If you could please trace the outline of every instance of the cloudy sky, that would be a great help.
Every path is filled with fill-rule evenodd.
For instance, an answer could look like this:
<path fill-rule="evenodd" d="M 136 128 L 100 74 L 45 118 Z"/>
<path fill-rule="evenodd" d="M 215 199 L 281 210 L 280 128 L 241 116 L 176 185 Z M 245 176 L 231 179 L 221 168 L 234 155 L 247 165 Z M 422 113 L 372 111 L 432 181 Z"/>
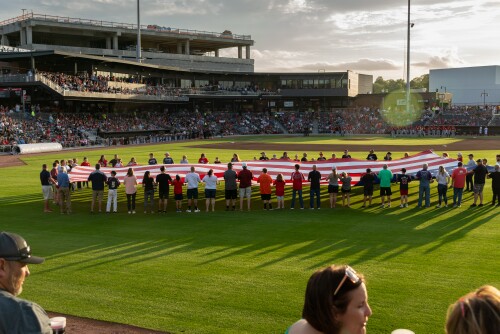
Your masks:
<path fill-rule="evenodd" d="M 221 32 L 227 29 L 236 34 L 251 35 L 255 43 L 251 55 L 255 62 L 255 70 L 259 72 L 304 72 L 353 70 L 358 72 L 395 79 L 404 77 L 407 12 L 407 1 L 400 0 L 172 0 L 141 0 L 141 23 L 179 28 Z M 412 22 L 416 25 L 412 28 L 411 51 L 411 78 L 428 73 L 429 69 L 452 67 L 491 65 L 500 65 L 500 0 L 412 0 Z M 20 15 L 23 8 L 37 13 L 132 23 L 136 22 L 136 0 L 19 0 L 3 2 L 0 14 L 0 21 Z M 235 49 L 220 54 L 235 56 Z"/>

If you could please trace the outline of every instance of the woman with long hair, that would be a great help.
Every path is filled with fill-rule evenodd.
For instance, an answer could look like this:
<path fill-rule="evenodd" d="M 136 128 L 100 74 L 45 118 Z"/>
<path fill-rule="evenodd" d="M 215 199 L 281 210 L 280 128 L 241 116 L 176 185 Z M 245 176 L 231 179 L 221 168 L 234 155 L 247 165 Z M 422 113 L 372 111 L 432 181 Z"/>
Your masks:
<path fill-rule="evenodd" d="M 276 180 L 272 183 L 275 187 L 275 192 L 277 200 L 277 209 L 283 209 L 285 208 L 284 203 L 284 199 L 285 187 L 286 183 L 283 177 L 283 173 L 279 173 L 276 178 Z"/>
<path fill-rule="evenodd" d="M 335 166 L 332 166 L 332 172 L 326 177 L 326 181 L 328 181 L 328 190 L 330 201 L 330 208 L 334 208 L 336 207 L 337 197 L 339 190 L 339 186 L 338 181 L 339 177 Z"/>
<path fill-rule="evenodd" d="M 307 284 L 304 305 L 302 313 L 302 319 L 293 324 L 286 332 L 286 334 L 341 334 L 345 333 L 354 334 L 366 334 L 366 324 L 372 313 L 372 311 L 368 303 L 368 297 L 364 277 L 348 266 L 337 266 L 333 265 L 317 271 L 311 276 Z"/>
<path fill-rule="evenodd" d="M 154 212 L 154 191 L 155 193 L 154 184 L 154 178 L 150 176 L 150 171 L 146 171 L 143 177 L 142 184 L 143 189 L 144 187 L 144 213 L 147 213 L 148 209 L 148 205 L 149 205 L 149 209 L 152 215 Z"/>
<path fill-rule="evenodd" d="M 137 179 L 132 168 L 129 168 L 123 182 L 124 183 L 127 200 L 127 204 L 128 214 L 136 214 L 135 207 L 137 188 Z"/>
<path fill-rule="evenodd" d="M 340 177 L 339 178 L 339 179 L 342 183 L 341 191 L 342 193 L 342 205 L 346 207 L 346 200 L 347 202 L 347 207 L 350 207 L 350 203 L 351 183 L 352 179 L 348 174 L 347 172 L 342 172 Z"/>
<path fill-rule="evenodd" d="M 443 207 L 441 206 L 447 207 L 447 193 L 448 185 L 450 181 L 450 176 L 447 172 L 442 165 L 441 165 L 435 177 L 438 184 L 437 186 L 438 190 L 438 205 L 435 207 L 438 208 Z M 444 205 L 441 204 L 444 203 Z"/>
<path fill-rule="evenodd" d="M 449 307 L 447 317 L 445 330 L 447 334 L 498 334 L 500 331 L 500 291 L 494 287 L 486 285 L 462 297 L 456 302 Z"/>
<path fill-rule="evenodd" d="M 218 181 L 217 177 L 213 175 L 213 171 L 214 170 L 210 169 L 207 174 L 203 177 L 202 182 L 206 183 L 205 184 L 205 188 L 206 208 L 206 213 L 207 211 L 208 213 L 210 206 L 212 211 L 215 211 L 215 207 L 216 189 Z"/>
<path fill-rule="evenodd" d="M 106 159 L 104 155 L 101 155 L 100 159 L 98 160 L 98 164 L 99 163 L 101 167 L 107 167 L 107 165 L 108 161 Z"/>

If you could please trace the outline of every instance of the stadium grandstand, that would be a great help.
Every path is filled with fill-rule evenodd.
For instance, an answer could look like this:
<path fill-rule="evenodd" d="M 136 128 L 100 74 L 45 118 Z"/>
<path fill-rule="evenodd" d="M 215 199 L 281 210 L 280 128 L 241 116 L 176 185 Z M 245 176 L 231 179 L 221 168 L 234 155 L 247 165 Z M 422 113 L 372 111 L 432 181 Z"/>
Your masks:
<path fill-rule="evenodd" d="M 27 13 L 0 23 L 0 139 L 3 151 L 9 151 L 12 145 L 23 143 L 58 142 L 65 147 L 143 143 L 246 134 L 320 134 L 343 135 L 362 134 L 423 135 L 446 136 L 460 134 L 476 134 L 486 128 L 488 134 L 500 133 L 500 109 L 490 105 L 453 107 L 451 103 L 452 95 L 438 92 L 421 92 L 422 109 L 403 126 L 394 127 L 382 107 L 387 94 L 372 94 L 374 77 L 349 70 L 342 72 L 290 73 L 254 73 L 250 50 L 254 42 L 249 35 L 236 35 L 229 31 L 217 33 L 162 27 L 152 24 L 140 27 L 144 50 L 141 62 L 135 59 L 134 41 L 137 25 Z M 238 58 L 220 57 L 219 50 L 237 47 Z M 397 117 L 405 119 L 404 112 Z M 247 53 L 243 59 L 242 49 Z"/>

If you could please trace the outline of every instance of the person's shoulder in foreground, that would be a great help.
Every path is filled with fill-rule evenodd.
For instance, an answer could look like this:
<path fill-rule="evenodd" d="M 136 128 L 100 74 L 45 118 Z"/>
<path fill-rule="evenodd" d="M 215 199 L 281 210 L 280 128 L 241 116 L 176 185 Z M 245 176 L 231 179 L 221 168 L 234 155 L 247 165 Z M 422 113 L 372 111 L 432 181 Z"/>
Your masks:
<path fill-rule="evenodd" d="M 39 264 L 43 262 L 43 258 L 32 256 L 30 247 L 22 237 L 14 233 L 6 232 L 0 232 L 0 333 L 11 334 L 16 334 L 37 333 L 48 334 L 52 333 L 49 322 L 49 318 L 43 309 L 38 304 L 16 297 L 22 292 L 24 280 L 30 275 L 28 264 Z"/>

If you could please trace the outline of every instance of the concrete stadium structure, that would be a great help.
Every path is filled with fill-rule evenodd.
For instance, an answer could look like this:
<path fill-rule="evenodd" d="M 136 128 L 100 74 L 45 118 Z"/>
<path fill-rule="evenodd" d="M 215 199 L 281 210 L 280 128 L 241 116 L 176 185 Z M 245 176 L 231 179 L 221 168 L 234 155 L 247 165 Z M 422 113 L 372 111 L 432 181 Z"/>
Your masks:
<path fill-rule="evenodd" d="M 0 44 L 7 46 L 14 46 L 28 50 L 45 51 L 50 50 L 116 58 L 126 60 L 136 59 L 137 25 L 133 24 L 102 21 L 87 19 L 64 17 L 41 14 L 29 13 L 0 22 Z M 174 66 L 187 69 L 200 70 L 242 72 L 253 72 L 254 62 L 250 57 L 250 49 L 254 42 L 249 35 L 237 35 L 228 30 L 219 33 L 166 27 L 152 24 L 141 26 L 142 63 Z M 238 58 L 219 57 L 220 49 L 238 48 Z M 243 59 L 243 48 L 246 52 Z"/>
<path fill-rule="evenodd" d="M 286 73 L 254 73 L 254 60 L 250 58 L 250 49 L 254 42 L 249 35 L 237 35 L 227 30 L 220 33 L 197 31 L 158 26 L 153 24 L 141 26 L 142 62 L 136 60 L 136 25 L 29 13 L 0 22 L 0 89 L 6 89 L 22 87 L 31 99 L 31 103 L 54 104 L 65 107 L 70 111 L 86 110 L 90 100 L 105 110 L 118 111 L 130 104 L 148 103 L 148 108 L 155 104 L 159 110 L 167 109 L 164 105 L 187 106 L 210 105 L 213 110 L 220 108 L 227 110 L 312 111 L 349 107 L 358 94 L 370 94 L 373 90 L 373 77 L 349 70 L 338 72 Z M 178 88 L 181 96 L 158 96 L 111 94 L 65 90 L 49 81 L 41 72 L 62 73 L 70 75 L 97 75 L 124 78 L 120 84 L 123 89 L 137 89 L 130 81 Z M 236 48 L 236 58 L 220 57 L 220 50 Z"/>
<path fill-rule="evenodd" d="M 452 103 L 455 105 L 500 105 L 500 66 L 480 66 L 476 67 L 452 68 L 430 70 L 429 77 L 429 90 L 441 93 L 449 92 L 453 94 L 453 99 Z"/>

